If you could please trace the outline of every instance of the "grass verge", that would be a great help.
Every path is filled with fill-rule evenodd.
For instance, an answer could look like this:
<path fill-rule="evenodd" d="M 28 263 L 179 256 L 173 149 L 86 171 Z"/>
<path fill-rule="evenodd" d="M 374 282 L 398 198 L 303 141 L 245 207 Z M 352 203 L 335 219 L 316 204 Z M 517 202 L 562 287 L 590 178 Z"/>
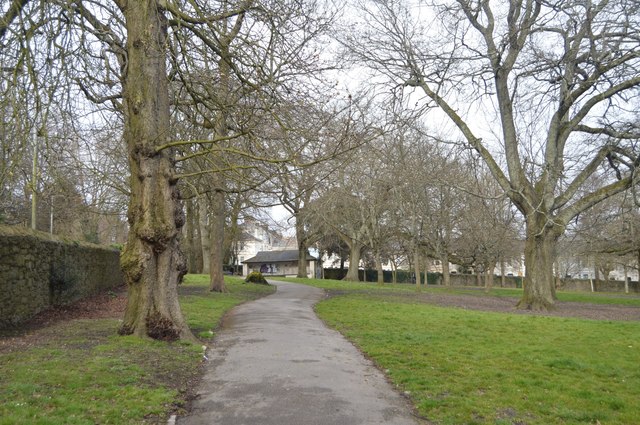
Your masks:
<path fill-rule="evenodd" d="M 414 303 L 394 297 L 387 300 L 364 293 L 353 293 L 332 298 L 317 305 L 317 312 L 325 321 L 351 339 L 387 373 L 393 382 L 410 395 L 420 414 L 436 424 L 499 424 L 503 425 L 596 424 L 620 425 L 637 423 L 640 404 L 640 322 L 611 322 L 472 311 Z"/>
<path fill-rule="evenodd" d="M 167 343 L 115 335 L 119 320 L 111 319 L 65 321 L 37 331 L 28 346 L 0 353 L 0 425 L 33 424 L 51 425 L 62 424 L 118 424 L 165 423 L 169 412 L 179 410 L 185 405 L 187 385 L 197 376 L 202 359 L 202 346 L 186 343 Z M 189 275 L 180 289 L 180 302 L 190 327 L 207 343 L 213 336 L 213 331 L 226 311 L 237 304 L 272 293 L 275 288 L 260 285 L 242 284 L 239 278 L 227 278 L 228 293 L 222 294 L 208 292 L 208 275 Z"/>

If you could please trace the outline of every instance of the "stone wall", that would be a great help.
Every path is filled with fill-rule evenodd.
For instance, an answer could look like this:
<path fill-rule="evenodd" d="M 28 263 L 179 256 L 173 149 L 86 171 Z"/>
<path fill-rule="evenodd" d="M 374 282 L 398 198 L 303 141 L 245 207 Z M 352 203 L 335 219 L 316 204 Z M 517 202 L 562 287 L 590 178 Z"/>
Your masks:
<path fill-rule="evenodd" d="M 0 226 L 0 328 L 23 322 L 39 312 L 51 306 L 64 305 L 100 291 L 116 287 L 124 282 L 119 263 L 119 251 L 98 245 L 68 241 L 45 233 L 24 228 Z"/>

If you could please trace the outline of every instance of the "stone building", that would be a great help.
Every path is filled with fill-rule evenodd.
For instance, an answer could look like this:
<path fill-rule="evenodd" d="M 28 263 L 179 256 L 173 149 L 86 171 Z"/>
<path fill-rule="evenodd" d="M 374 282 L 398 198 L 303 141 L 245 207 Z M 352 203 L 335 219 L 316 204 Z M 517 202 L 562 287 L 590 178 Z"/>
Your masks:
<path fill-rule="evenodd" d="M 246 275 L 253 271 L 257 271 L 266 276 L 296 276 L 298 272 L 298 250 L 276 250 L 272 251 L 260 251 L 253 257 L 243 261 L 243 274 Z M 310 278 L 315 277 L 319 264 L 317 258 L 307 253 L 306 259 L 307 263 L 307 276 Z"/>

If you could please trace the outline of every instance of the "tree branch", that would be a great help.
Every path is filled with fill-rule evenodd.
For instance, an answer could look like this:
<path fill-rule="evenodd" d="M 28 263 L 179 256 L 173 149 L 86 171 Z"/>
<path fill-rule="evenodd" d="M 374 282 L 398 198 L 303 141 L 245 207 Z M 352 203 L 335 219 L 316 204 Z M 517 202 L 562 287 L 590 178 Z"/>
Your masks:
<path fill-rule="evenodd" d="M 14 20 L 20 13 L 26 5 L 31 0 L 13 0 L 7 11 L 0 19 L 0 40 L 3 39 L 8 28 Z"/>

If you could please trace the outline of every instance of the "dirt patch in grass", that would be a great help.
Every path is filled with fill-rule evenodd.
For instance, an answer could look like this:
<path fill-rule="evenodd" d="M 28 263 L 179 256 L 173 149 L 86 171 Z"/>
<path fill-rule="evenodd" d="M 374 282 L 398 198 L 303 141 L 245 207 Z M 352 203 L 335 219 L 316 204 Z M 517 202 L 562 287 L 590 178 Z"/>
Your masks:
<path fill-rule="evenodd" d="M 94 319 L 118 319 L 123 316 L 126 305 L 126 286 L 123 286 L 82 299 L 69 305 L 53 307 L 39 313 L 27 322 L 13 328 L 0 330 L 0 353 L 28 348 L 36 344 L 43 344 L 48 339 L 56 337 L 54 329 L 45 330 L 61 322 L 73 320 Z"/>
<path fill-rule="evenodd" d="M 438 294 L 423 293 L 411 294 L 404 293 L 393 296 L 441 306 L 483 311 L 513 313 L 526 315 L 547 316 L 568 317 L 598 320 L 640 321 L 640 308 L 630 306 L 557 301 L 555 310 L 543 312 L 516 309 L 517 298 L 499 297 L 487 295 Z"/>

